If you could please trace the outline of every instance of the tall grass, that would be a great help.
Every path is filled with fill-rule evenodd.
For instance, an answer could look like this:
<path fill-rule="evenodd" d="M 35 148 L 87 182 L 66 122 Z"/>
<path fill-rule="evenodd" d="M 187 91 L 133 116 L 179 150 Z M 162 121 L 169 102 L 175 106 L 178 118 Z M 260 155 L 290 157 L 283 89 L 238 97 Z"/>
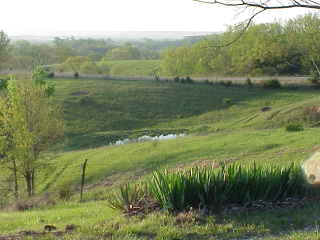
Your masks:
<path fill-rule="evenodd" d="M 255 165 L 245 167 L 235 164 L 216 169 L 194 168 L 184 172 L 171 172 L 166 171 L 154 173 L 152 178 L 148 183 L 151 195 L 155 198 L 162 207 L 171 210 L 177 211 L 186 209 L 190 207 L 199 208 L 207 208 L 212 210 L 216 210 L 222 207 L 222 205 L 235 203 L 242 204 L 247 202 L 259 200 L 272 201 L 282 200 L 291 197 L 304 197 L 311 191 L 305 184 L 305 180 L 300 168 L 294 164 L 286 168 L 270 166 L 266 167 L 259 167 Z"/>

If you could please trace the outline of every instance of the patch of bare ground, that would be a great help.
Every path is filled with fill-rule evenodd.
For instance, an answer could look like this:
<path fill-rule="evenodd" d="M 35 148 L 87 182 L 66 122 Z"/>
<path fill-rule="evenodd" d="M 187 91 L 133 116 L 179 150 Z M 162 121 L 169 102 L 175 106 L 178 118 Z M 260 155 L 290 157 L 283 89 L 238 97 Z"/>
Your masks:
<path fill-rule="evenodd" d="M 57 236 L 55 237 L 60 237 L 64 235 L 69 234 L 75 231 L 77 227 L 76 225 L 70 224 L 71 225 L 66 225 L 64 230 L 62 231 L 51 231 L 51 229 L 57 229 L 56 227 L 52 226 L 51 227 L 49 230 L 48 225 L 44 226 L 44 231 L 38 231 L 28 230 L 22 231 L 18 233 L 9 235 L 0 235 L 0 240 L 22 240 L 28 237 L 32 238 L 32 239 L 45 236 L 48 235 Z"/>

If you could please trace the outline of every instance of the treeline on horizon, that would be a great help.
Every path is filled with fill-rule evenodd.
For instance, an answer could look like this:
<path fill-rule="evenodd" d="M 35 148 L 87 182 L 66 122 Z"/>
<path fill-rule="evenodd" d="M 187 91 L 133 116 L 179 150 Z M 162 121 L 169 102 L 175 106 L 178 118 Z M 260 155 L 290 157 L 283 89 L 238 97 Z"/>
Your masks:
<path fill-rule="evenodd" d="M 155 40 L 151 39 L 133 40 L 125 42 L 123 41 L 117 41 L 110 39 L 95 39 L 91 38 L 83 39 L 78 39 L 74 37 L 61 38 L 57 37 L 53 41 L 40 43 L 23 40 L 11 41 L 7 48 L 0 64 L 0 69 L 31 70 L 40 65 L 48 65 L 65 63 L 67 61 L 73 61 L 72 58 L 76 57 L 76 61 L 87 61 L 95 63 L 108 60 L 151 60 L 160 59 L 161 52 L 165 49 L 176 47 L 183 45 L 190 45 L 200 40 L 198 37 L 173 40 Z M 2 51 L 3 56 L 4 51 Z"/>
<path fill-rule="evenodd" d="M 223 33 L 214 35 L 191 46 L 183 46 L 168 50 L 162 55 L 162 70 L 164 74 L 175 76 L 198 75 L 208 75 L 212 74 L 227 75 L 255 76 L 268 75 L 284 75 L 319 74 L 320 62 L 320 17 L 316 14 L 309 14 L 297 17 L 285 22 L 281 22 L 258 24 L 253 24 L 243 33 L 243 26 L 235 27 L 230 27 Z M 228 46 L 225 46 L 234 41 L 237 40 Z"/>
<path fill-rule="evenodd" d="M 92 74 L 131 75 L 176 76 L 203 76 L 218 75 L 223 76 L 302 75 L 311 74 L 320 77 L 320 14 L 308 14 L 283 22 L 279 22 L 259 24 L 252 24 L 245 32 L 243 26 L 229 27 L 225 32 L 207 36 L 188 38 L 177 40 L 161 40 L 143 39 L 139 41 L 119 42 L 108 39 L 95 39 L 55 38 L 53 42 L 43 43 L 34 43 L 23 40 L 12 42 L 8 45 L 5 57 L 0 63 L 0 69 L 23 70 L 31 70 L 40 65 L 52 66 L 54 71 Z M 136 60 L 127 62 L 123 60 Z"/>

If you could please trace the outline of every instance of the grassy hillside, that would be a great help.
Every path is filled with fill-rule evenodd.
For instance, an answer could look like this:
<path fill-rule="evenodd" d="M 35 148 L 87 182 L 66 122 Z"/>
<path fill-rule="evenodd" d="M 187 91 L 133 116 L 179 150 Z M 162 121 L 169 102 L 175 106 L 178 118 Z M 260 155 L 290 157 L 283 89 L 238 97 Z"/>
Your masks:
<path fill-rule="evenodd" d="M 266 236 L 260 239 L 280 239 L 316 239 L 320 208 L 316 205 L 310 205 L 302 209 L 282 209 L 258 212 L 239 212 L 230 215 L 200 216 L 195 213 L 185 216 L 173 215 L 163 212 L 151 214 L 142 219 L 138 217 L 126 218 L 107 207 L 106 195 L 120 184 L 128 181 L 132 182 L 147 178 L 153 171 L 165 168 L 182 168 L 190 166 L 205 166 L 220 162 L 238 162 L 244 165 L 253 162 L 263 165 L 277 165 L 286 166 L 294 162 L 299 164 L 318 148 L 320 130 L 316 126 L 318 114 L 309 107 L 319 106 L 318 90 L 309 88 L 270 90 L 260 88 L 240 86 L 225 87 L 220 85 L 186 84 L 140 81 L 78 80 L 56 79 L 57 90 L 55 101 L 63 104 L 67 128 L 68 141 L 58 147 L 60 154 L 51 156 L 50 163 L 37 180 L 37 189 L 39 193 L 54 192 L 58 194 L 62 190 L 70 190 L 73 194 L 68 202 L 58 200 L 57 206 L 43 207 L 23 212 L 0 212 L 0 235 L 6 233 L 15 233 L 25 229 L 41 230 L 44 224 L 53 224 L 61 228 L 68 224 L 76 224 L 82 226 L 71 239 L 118 239 L 244 239 L 249 236 Z M 170 132 L 185 132 L 189 135 L 172 140 L 127 144 L 122 146 L 102 146 L 116 139 L 147 134 L 158 134 Z M 88 166 L 85 199 L 86 203 L 78 204 L 81 165 L 85 159 L 89 159 Z M 290 122 L 299 122 L 305 127 L 305 131 L 287 132 L 284 127 Z M 264 112 L 260 109 L 269 105 L 272 110 Z"/>
<path fill-rule="evenodd" d="M 304 113 L 309 106 L 316 106 L 320 100 L 317 89 L 303 88 L 296 90 L 285 89 L 279 90 L 271 90 L 260 88 L 251 88 L 243 86 L 224 87 L 220 85 L 186 84 L 146 81 L 79 80 L 58 79 L 54 81 L 57 87 L 55 100 L 63 105 L 65 113 L 68 134 L 70 141 L 67 146 L 76 149 L 83 147 L 96 147 L 123 138 L 140 136 L 147 133 L 157 135 L 161 133 L 190 131 L 201 132 L 211 132 L 243 128 L 269 128 L 282 127 L 291 121 L 298 121 L 309 125 L 308 118 L 313 118 L 313 122 L 317 121 L 317 113 Z M 271 111 L 264 112 L 260 109 L 267 106 L 272 107 Z"/>

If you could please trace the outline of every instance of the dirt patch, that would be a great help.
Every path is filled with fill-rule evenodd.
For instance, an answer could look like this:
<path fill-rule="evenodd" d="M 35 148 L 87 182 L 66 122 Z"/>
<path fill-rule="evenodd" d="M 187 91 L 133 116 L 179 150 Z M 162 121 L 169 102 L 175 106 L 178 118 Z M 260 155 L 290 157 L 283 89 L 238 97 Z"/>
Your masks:
<path fill-rule="evenodd" d="M 40 232 L 31 230 L 28 230 L 22 231 L 18 233 L 10 235 L 0 235 L 0 240 L 22 240 L 26 238 L 27 237 L 32 237 L 32 239 L 45 236 L 56 236 L 58 237 L 67 234 L 71 233 L 76 230 L 77 226 L 72 224 L 68 225 L 67 224 L 64 231 L 44 231 Z"/>
<path fill-rule="evenodd" d="M 80 96 L 87 95 L 91 92 L 87 91 L 76 91 L 78 92 L 74 92 L 69 95 L 73 96 Z"/>

